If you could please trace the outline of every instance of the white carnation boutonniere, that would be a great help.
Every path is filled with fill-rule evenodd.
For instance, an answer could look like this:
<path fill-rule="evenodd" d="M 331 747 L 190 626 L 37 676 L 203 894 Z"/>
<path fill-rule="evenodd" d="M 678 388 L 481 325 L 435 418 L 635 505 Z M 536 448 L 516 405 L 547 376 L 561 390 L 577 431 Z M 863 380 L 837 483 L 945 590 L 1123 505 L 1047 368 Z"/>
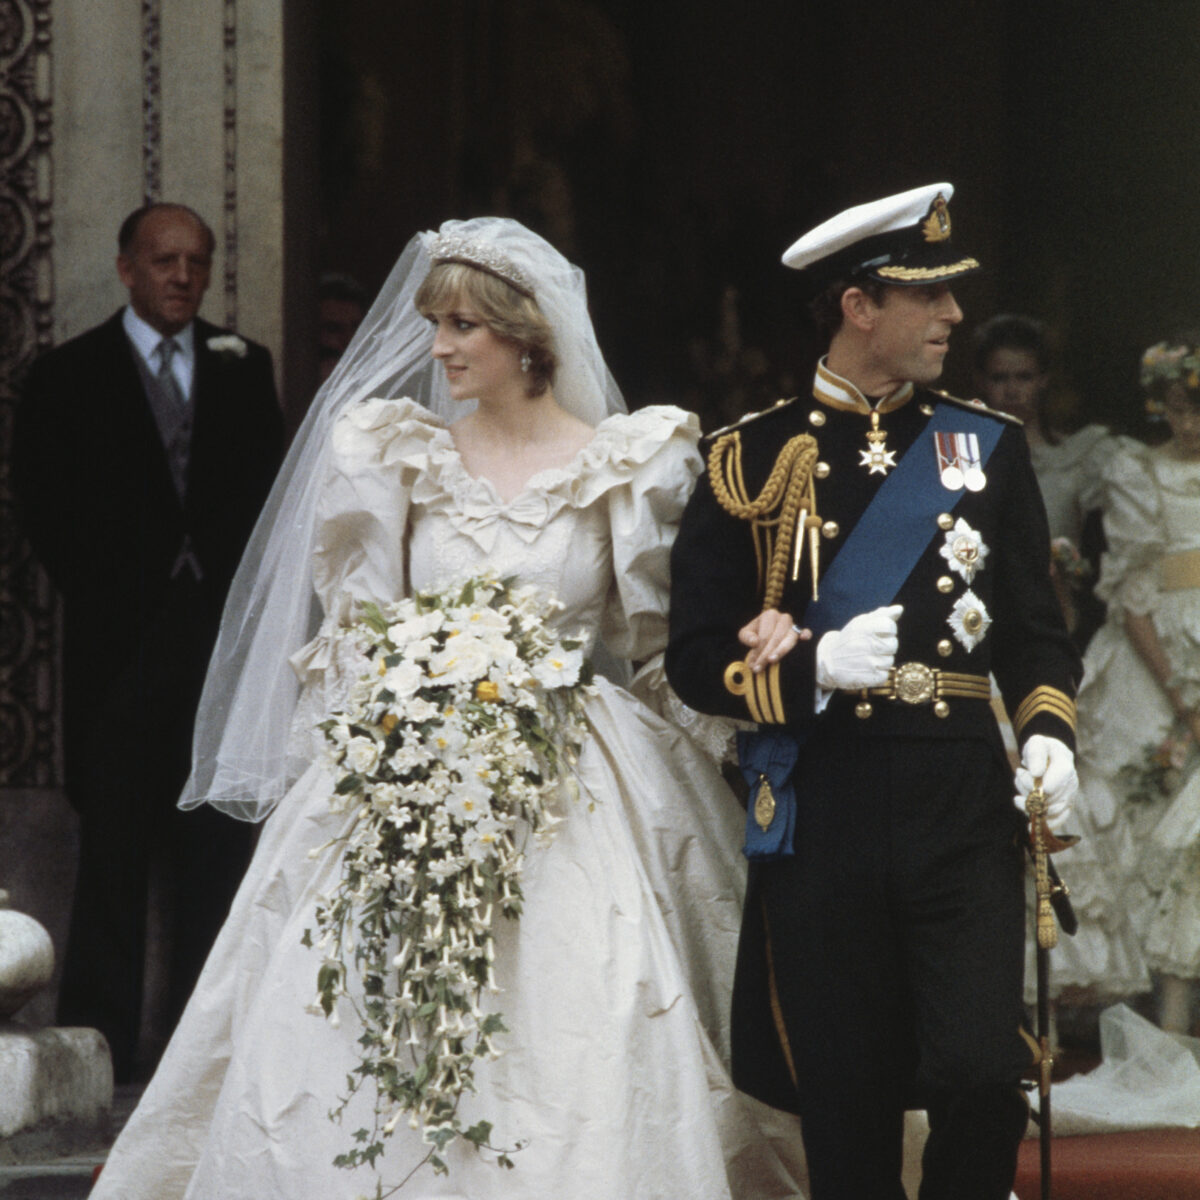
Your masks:
<path fill-rule="evenodd" d="M 208 338 L 206 344 L 208 349 L 221 357 L 242 359 L 247 356 L 248 346 L 245 340 L 235 334 L 225 334 Z"/>

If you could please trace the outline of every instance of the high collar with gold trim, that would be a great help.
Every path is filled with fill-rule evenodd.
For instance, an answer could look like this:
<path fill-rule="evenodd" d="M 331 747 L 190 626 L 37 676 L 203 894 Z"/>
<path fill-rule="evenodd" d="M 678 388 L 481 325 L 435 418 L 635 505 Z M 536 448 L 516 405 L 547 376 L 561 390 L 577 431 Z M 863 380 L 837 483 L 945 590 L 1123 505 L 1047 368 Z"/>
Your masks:
<path fill-rule="evenodd" d="M 883 414 L 895 411 L 912 399 L 915 391 L 913 382 L 906 382 L 873 405 L 854 384 L 830 370 L 823 357 L 817 365 L 813 386 L 813 397 L 822 404 L 835 409 L 869 415 L 872 411 Z"/>

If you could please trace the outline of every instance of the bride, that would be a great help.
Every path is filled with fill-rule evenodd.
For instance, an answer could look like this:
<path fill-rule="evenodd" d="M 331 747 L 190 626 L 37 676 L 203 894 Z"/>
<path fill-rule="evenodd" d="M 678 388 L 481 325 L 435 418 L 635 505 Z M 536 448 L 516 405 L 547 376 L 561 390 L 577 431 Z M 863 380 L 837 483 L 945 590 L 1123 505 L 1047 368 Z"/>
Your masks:
<path fill-rule="evenodd" d="M 496 961 L 503 1057 L 482 1063 L 460 1109 L 464 1125 L 487 1118 L 495 1146 L 521 1146 L 510 1172 L 457 1138 L 446 1152 L 447 1176 L 420 1168 L 404 1185 L 403 1196 L 564 1200 L 751 1200 L 803 1196 L 795 1128 L 735 1091 L 726 1072 L 728 997 L 742 889 L 741 812 L 700 743 L 704 726 L 685 732 L 653 710 L 692 720 L 668 693 L 660 665 L 666 630 L 667 554 L 699 463 L 695 417 L 665 405 L 627 414 L 593 337 L 581 272 L 514 220 L 480 217 L 413 238 L 300 432 L 235 581 L 205 691 L 185 806 L 208 802 L 247 820 L 267 819 L 254 860 L 184 1016 L 153 1080 L 103 1169 L 96 1199 L 315 1200 L 386 1193 L 423 1162 L 430 1147 L 402 1123 L 373 1167 L 335 1168 L 374 1100 L 360 1090 L 339 1125 L 329 1119 L 361 1054 L 353 1019 L 337 1025 L 311 1013 L 321 955 L 301 943 L 319 899 L 339 881 L 338 837 L 352 818 L 330 811 L 331 778 L 314 725 L 338 709 L 363 666 L 337 637 L 358 600 L 390 601 L 489 568 L 558 597 L 563 629 L 585 629 L 619 659 L 644 664 L 633 686 L 649 705 L 602 677 L 585 701 L 588 737 L 578 763 L 581 802 L 567 805 L 553 842 L 528 850 L 520 920 L 498 920 Z"/>

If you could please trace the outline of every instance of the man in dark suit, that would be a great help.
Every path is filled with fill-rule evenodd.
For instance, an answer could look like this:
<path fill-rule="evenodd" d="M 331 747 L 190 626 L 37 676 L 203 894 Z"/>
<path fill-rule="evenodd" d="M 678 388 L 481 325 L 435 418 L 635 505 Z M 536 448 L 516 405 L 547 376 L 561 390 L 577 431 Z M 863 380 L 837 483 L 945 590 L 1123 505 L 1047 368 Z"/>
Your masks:
<path fill-rule="evenodd" d="M 214 239 L 204 220 L 185 206 L 158 203 L 133 212 L 120 228 L 117 271 L 131 298 L 111 319 L 42 356 L 30 370 L 15 428 L 14 481 L 28 537 L 63 598 L 63 718 L 67 793 L 81 820 L 80 862 L 58 1012 L 60 1023 L 97 1026 L 110 1041 L 117 1081 L 129 1080 L 151 1064 L 137 1061 L 143 990 L 149 877 L 161 876 L 165 911 L 159 914 L 169 952 L 165 1017 L 172 1026 L 186 1001 L 248 860 L 250 829 L 208 808 L 182 813 L 175 806 L 189 770 L 193 719 L 225 595 L 280 460 L 283 430 L 268 351 L 196 317 L 209 281 Z"/>
<path fill-rule="evenodd" d="M 1024 437 L 1012 419 L 933 390 L 960 312 L 949 283 L 979 268 L 951 246 L 947 183 L 850 209 L 800 239 L 783 262 L 807 273 L 814 315 L 829 341 L 808 393 L 714 434 L 673 550 L 668 677 L 683 700 L 699 710 L 753 721 L 758 729 L 738 736 L 741 767 L 752 789 L 746 828 L 750 870 L 731 1022 L 735 1082 L 765 1102 L 800 1114 L 814 1200 L 901 1200 L 902 1117 L 906 1106 L 927 1109 L 931 1131 L 924 1155 L 920 1200 L 1008 1200 L 1028 1110 L 1018 1083 L 1036 1048 L 1022 1025 L 1024 908 L 1021 807 L 1038 778 L 1056 824 L 1066 817 L 1074 792 L 1074 691 L 1081 670 L 1050 584 L 1047 525 Z M 989 674 L 996 678 L 1023 752 L 1015 784 L 991 707 Z"/>

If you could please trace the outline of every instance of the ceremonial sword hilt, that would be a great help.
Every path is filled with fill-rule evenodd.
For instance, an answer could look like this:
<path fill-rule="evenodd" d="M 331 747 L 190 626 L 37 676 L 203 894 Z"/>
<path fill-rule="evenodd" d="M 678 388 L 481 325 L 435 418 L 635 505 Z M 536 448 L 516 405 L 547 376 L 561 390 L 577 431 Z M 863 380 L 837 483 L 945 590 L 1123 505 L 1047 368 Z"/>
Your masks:
<path fill-rule="evenodd" d="M 1051 901 L 1054 889 L 1049 870 L 1049 834 L 1046 824 L 1047 798 L 1044 790 L 1042 776 L 1034 777 L 1032 788 L 1026 798 L 1026 811 L 1030 824 L 1030 838 L 1033 851 L 1037 905 L 1036 928 L 1039 949 L 1049 950 L 1057 945 L 1058 932 Z"/>

